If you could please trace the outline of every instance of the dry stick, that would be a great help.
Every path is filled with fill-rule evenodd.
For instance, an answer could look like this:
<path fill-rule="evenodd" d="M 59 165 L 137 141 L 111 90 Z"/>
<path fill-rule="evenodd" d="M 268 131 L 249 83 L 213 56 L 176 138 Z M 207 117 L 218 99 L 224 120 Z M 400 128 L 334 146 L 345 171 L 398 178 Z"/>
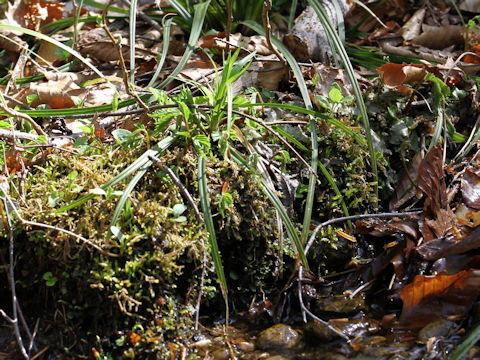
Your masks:
<path fill-rule="evenodd" d="M 13 202 L 9 196 L 5 194 L 6 199 L 7 199 L 14 211 L 17 217 L 19 222 L 23 225 L 29 225 L 33 227 L 37 227 L 49 229 L 65 233 L 76 238 L 77 239 L 92 247 L 98 251 L 102 254 L 106 256 L 113 257 L 117 258 L 121 256 L 121 255 L 108 252 L 98 245 L 87 239 L 82 236 L 65 229 L 59 227 L 41 223 L 25 220 L 20 214 L 18 210 Z"/>
<path fill-rule="evenodd" d="M 227 3 L 227 27 L 226 32 L 227 30 L 226 37 L 227 45 L 226 49 L 226 53 L 228 54 L 230 50 L 230 39 L 232 24 L 232 0 L 228 0 Z"/>
<path fill-rule="evenodd" d="M 26 54 L 28 51 L 28 45 L 26 45 L 21 52 L 18 60 L 12 72 L 11 73 L 10 78 L 4 92 L 7 95 L 12 87 L 17 92 L 17 88 L 16 79 L 22 77 L 23 70 L 27 61 L 28 58 Z"/>
<path fill-rule="evenodd" d="M 42 135 L 47 136 L 47 135 L 39 125 L 28 115 L 24 113 L 19 112 L 13 109 L 11 109 L 2 104 L 0 104 L 0 109 L 2 110 L 7 114 L 13 117 L 16 117 L 21 118 L 28 121 L 32 126 L 38 134 Z"/>
<path fill-rule="evenodd" d="M 12 310 L 13 314 L 11 319 L 3 310 L 0 310 L 0 314 L 13 326 L 19 349 L 22 355 L 25 359 L 30 359 L 25 348 L 18 324 L 18 302 L 16 294 L 15 284 L 14 267 L 14 239 L 12 226 L 9 211 L 5 211 L 5 215 L 7 219 L 8 228 L 9 250 L 9 268 L 8 279 L 10 284 L 10 288 L 12 299 Z M 2 198 L 2 205 L 0 205 L 3 214 L 3 208 L 8 209 L 6 202 L 6 198 L 7 194 L 3 194 L 6 196 Z"/>
<path fill-rule="evenodd" d="M 12 102 L 16 105 L 17 105 L 26 110 L 33 110 L 31 107 L 24 103 L 11 96 L 4 94 L 3 93 L 3 97 L 8 100 Z"/>
<path fill-rule="evenodd" d="M 0 138 L 5 138 L 14 140 L 17 139 L 33 141 L 37 141 L 38 139 L 38 135 L 16 131 L 4 129 L 0 129 Z"/>
<path fill-rule="evenodd" d="M 120 39 L 116 40 L 111 33 L 108 28 L 106 20 L 106 15 L 108 11 L 109 7 L 110 7 L 114 0 L 109 0 L 102 13 L 102 21 L 104 30 L 107 34 L 118 53 L 120 66 L 122 70 L 123 80 L 126 92 L 135 99 L 140 106 L 146 111 L 148 112 L 150 111 L 148 107 L 141 99 L 138 95 L 130 86 L 128 78 L 128 74 L 122 52 Z"/>
<path fill-rule="evenodd" d="M 195 216 L 198 222 L 203 224 L 204 220 L 193 198 L 186 188 L 171 169 L 165 165 L 163 163 L 159 158 L 153 155 L 149 155 L 149 159 L 155 163 L 163 170 L 168 174 L 171 179 L 178 187 L 180 191 L 191 205 L 194 211 Z M 204 240 L 200 237 L 201 241 L 203 250 L 203 263 L 198 295 L 195 309 L 196 313 L 195 318 L 195 324 L 194 329 L 198 331 L 199 316 L 201 300 L 202 295 L 204 286 L 204 280 L 206 275 L 207 259 L 207 255 Z"/>
<path fill-rule="evenodd" d="M 287 67 L 287 64 L 284 58 L 273 45 L 271 41 L 271 32 L 272 30 L 268 15 L 268 11 L 271 10 L 272 6 L 272 1 L 270 0 L 265 0 L 263 6 L 262 18 L 265 31 L 265 35 L 267 44 L 270 50 L 277 56 L 280 61 L 284 66 L 285 67 Z"/>

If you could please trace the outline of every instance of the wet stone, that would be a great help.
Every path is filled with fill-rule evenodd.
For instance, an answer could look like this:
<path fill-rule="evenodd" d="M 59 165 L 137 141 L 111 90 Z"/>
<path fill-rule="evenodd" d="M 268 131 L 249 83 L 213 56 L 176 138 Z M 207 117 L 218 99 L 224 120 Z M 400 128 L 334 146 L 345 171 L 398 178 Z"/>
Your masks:
<path fill-rule="evenodd" d="M 250 342 L 246 341 L 243 341 L 236 344 L 237 349 L 242 352 L 246 353 L 247 352 L 252 352 L 254 349 L 254 344 Z"/>
<path fill-rule="evenodd" d="M 352 299 L 346 296 L 342 295 L 340 296 L 318 297 L 314 302 L 314 312 L 333 312 L 339 314 L 350 314 L 359 312 L 366 309 L 365 300 L 363 295 L 358 296 Z"/>
<path fill-rule="evenodd" d="M 447 320 L 441 319 L 430 323 L 424 327 L 419 331 L 418 338 L 421 342 L 427 342 L 431 338 L 447 337 L 452 334 L 455 328 L 456 324 L 454 322 Z"/>
<path fill-rule="evenodd" d="M 229 349 L 217 349 L 211 353 L 213 360 L 225 360 L 230 359 L 230 354 L 228 350 Z"/>
<path fill-rule="evenodd" d="M 277 324 L 263 331 L 259 334 L 256 342 L 256 346 L 261 349 L 290 349 L 295 347 L 300 343 L 301 337 L 299 333 L 295 330 L 289 326 L 284 324 Z"/>

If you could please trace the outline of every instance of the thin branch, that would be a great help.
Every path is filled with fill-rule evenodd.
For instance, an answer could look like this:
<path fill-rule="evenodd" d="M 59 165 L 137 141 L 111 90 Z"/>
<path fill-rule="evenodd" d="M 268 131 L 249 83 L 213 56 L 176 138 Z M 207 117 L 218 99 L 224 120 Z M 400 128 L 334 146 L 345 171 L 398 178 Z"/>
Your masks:
<path fill-rule="evenodd" d="M 268 11 L 271 10 L 272 6 L 272 1 L 270 0 L 264 0 L 262 16 L 263 20 L 263 24 L 265 31 L 265 36 L 267 44 L 270 50 L 277 56 L 280 61 L 284 66 L 285 67 L 287 67 L 287 63 L 285 59 L 284 58 L 274 46 L 271 41 L 271 36 L 272 28 L 269 19 L 268 15 Z"/>
<path fill-rule="evenodd" d="M 0 138 L 6 138 L 14 140 L 17 139 L 32 141 L 37 141 L 39 136 L 35 134 L 26 133 L 18 131 L 16 131 L 5 129 L 0 129 Z"/>
<path fill-rule="evenodd" d="M 24 113 L 19 112 L 13 109 L 11 109 L 2 104 L 0 104 L 0 109 L 4 111 L 7 114 L 13 117 L 21 118 L 29 122 L 38 134 L 42 135 L 47 136 L 47 135 L 41 127 L 28 115 Z"/>
<path fill-rule="evenodd" d="M 65 233 L 79 240 L 92 247 L 98 251 L 103 255 L 116 258 L 121 256 L 121 255 L 108 252 L 98 245 L 80 235 L 68 230 L 59 227 L 41 223 L 26 220 L 19 214 L 18 210 L 13 202 L 7 194 L 5 194 L 7 199 L 14 211 L 17 217 L 19 222 L 23 225 L 29 225 L 35 227 L 45 228 Z"/>
<path fill-rule="evenodd" d="M 4 212 L 7 219 L 8 227 L 7 232 L 8 230 L 9 248 L 9 268 L 8 279 L 10 284 L 10 288 L 12 300 L 12 313 L 11 324 L 13 327 L 18 346 L 22 355 L 24 359 L 29 359 L 29 356 L 25 348 L 20 330 L 18 324 L 18 300 L 17 300 L 15 284 L 14 265 L 15 258 L 14 255 L 14 239 L 12 225 L 9 212 L 8 210 Z M 4 209 L 8 209 L 6 201 L 7 194 L 3 194 L 6 196 L 2 198 L 2 205 Z"/>
<path fill-rule="evenodd" d="M 413 212 L 395 213 L 387 213 L 369 214 L 365 214 L 349 216 L 332 219 L 322 223 L 317 226 L 314 230 L 305 248 L 305 255 L 307 254 L 309 249 L 312 245 L 315 240 L 317 234 L 320 229 L 324 227 L 332 224 L 339 223 L 352 220 L 364 219 L 375 218 L 393 218 L 398 217 L 398 218 L 421 214 L 423 211 L 411 211 Z"/>
<path fill-rule="evenodd" d="M 126 68 L 125 62 L 122 51 L 120 39 L 115 39 L 112 34 L 109 30 L 107 25 L 106 16 L 109 8 L 114 0 L 109 0 L 102 13 L 102 20 L 103 28 L 109 38 L 117 51 L 119 59 L 120 66 L 122 70 L 123 80 L 126 92 L 135 99 L 140 106 L 146 111 L 148 112 L 150 111 L 148 107 L 131 87 L 128 78 L 128 72 Z"/>
<path fill-rule="evenodd" d="M 198 208 L 193 198 L 186 188 L 171 169 L 162 162 L 159 158 L 153 155 L 149 155 L 149 159 L 155 163 L 164 171 L 168 174 L 171 179 L 179 189 L 182 194 L 187 200 L 193 208 L 196 218 L 199 223 L 203 223 L 204 221 L 203 217 L 202 217 Z"/>
<path fill-rule="evenodd" d="M 314 314 L 308 309 L 306 307 L 303 302 L 302 291 L 302 279 L 303 267 L 304 266 L 300 265 L 298 275 L 298 296 L 302 312 L 303 312 L 307 314 L 315 320 L 319 322 L 341 337 L 342 338 L 349 342 L 350 341 L 347 335 L 344 334 L 340 331 L 325 321 Z M 304 316 L 304 320 L 306 320 L 305 318 Z"/>
<path fill-rule="evenodd" d="M 193 198 L 186 188 L 171 169 L 167 166 L 157 157 L 153 155 L 149 155 L 149 159 L 155 163 L 160 167 L 168 174 L 171 179 L 178 187 L 180 191 L 190 204 L 194 211 L 196 219 L 199 223 L 204 224 L 204 220 Z M 202 246 L 203 252 L 203 263 L 201 276 L 198 295 L 195 309 L 196 313 L 195 318 L 195 330 L 198 330 L 199 317 L 202 294 L 203 294 L 204 282 L 206 274 L 207 262 L 207 255 L 204 240 L 200 238 Z"/>

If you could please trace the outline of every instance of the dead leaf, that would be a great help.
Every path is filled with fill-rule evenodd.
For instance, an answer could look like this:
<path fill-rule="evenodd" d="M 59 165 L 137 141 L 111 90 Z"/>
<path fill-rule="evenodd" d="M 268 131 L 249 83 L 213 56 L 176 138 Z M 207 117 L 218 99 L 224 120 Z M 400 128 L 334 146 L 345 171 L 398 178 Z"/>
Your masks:
<path fill-rule="evenodd" d="M 480 176 L 473 172 L 471 169 L 467 168 L 464 173 L 461 182 L 461 186 L 462 196 L 467 206 L 471 208 L 476 210 L 480 210 Z"/>
<path fill-rule="evenodd" d="M 422 25 L 425 15 L 426 11 L 424 7 L 418 9 L 402 27 L 398 32 L 402 37 L 405 41 L 409 41 L 415 38 L 420 35 Z"/>
<path fill-rule="evenodd" d="M 427 216 L 431 216 L 436 213 L 439 209 L 446 209 L 447 203 L 446 204 L 447 198 L 446 187 L 443 175 L 443 159 L 442 161 L 443 152 L 440 144 L 433 148 L 432 148 L 420 164 L 417 179 L 417 186 L 426 196 L 428 200 L 426 203 L 425 207 L 427 211 Z"/>
<path fill-rule="evenodd" d="M 399 208 L 409 200 L 415 197 L 417 190 L 415 185 L 413 182 L 418 171 L 421 162 L 424 156 L 423 151 L 419 151 L 408 164 L 407 173 L 403 175 L 395 189 L 394 193 L 389 203 L 389 207 L 390 211 L 396 210 Z"/>
<path fill-rule="evenodd" d="M 415 82 L 422 81 L 427 73 L 423 66 L 412 64 L 386 64 L 376 69 L 377 72 L 384 83 L 388 86 L 397 89 L 397 91 L 404 92 L 409 91 L 409 88 L 404 86 L 406 84 L 411 84 Z"/>
<path fill-rule="evenodd" d="M 134 346 L 141 340 L 141 336 L 135 333 L 131 332 L 129 332 L 129 339 L 132 345 Z"/>
<path fill-rule="evenodd" d="M 417 253 L 424 258 L 428 260 L 436 260 L 451 255 L 463 254 L 469 251 L 480 247 L 480 227 L 476 227 L 474 231 L 462 239 L 461 240 L 451 239 L 434 239 L 424 243 L 416 248 Z"/>
<path fill-rule="evenodd" d="M 424 25 L 424 32 L 411 41 L 413 44 L 423 46 L 431 49 L 435 49 L 440 50 L 448 47 L 454 45 L 459 45 L 464 44 L 464 27 L 455 25 L 435 26 L 428 26 Z"/>
<path fill-rule="evenodd" d="M 416 276 L 413 282 L 405 287 L 400 291 L 400 295 L 403 301 L 403 307 L 400 319 L 400 323 L 403 327 L 412 328 L 420 328 L 437 319 L 443 318 L 443 319 L 463 317 L 469 309 L 471 305 L 480 293 L 480 270 L 473 270 L 462 271 L 455 275 L 448 276 L 443 273 L 433 276 L 426 276 L 420 275 Z"/>
<path fill-rule="evenodd" d="M 64 6 L 63 2 L 58 2 L 35 0 L 17 0 L 12 4 L 8 3 L 8 8 L 5 15 L 8 24 L 12 25 L 16 25 L 30 29 L 37 30 L 41 27 L 52 22 L 63 18 Z"/>

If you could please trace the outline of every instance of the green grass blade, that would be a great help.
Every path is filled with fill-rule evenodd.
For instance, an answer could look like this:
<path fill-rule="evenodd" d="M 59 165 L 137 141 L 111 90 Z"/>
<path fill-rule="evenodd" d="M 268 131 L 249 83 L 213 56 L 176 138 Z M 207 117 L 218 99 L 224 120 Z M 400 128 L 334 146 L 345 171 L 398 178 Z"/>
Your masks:
<path fill-rule="evenodd" d="M 129 44 L 130 66 L 130 82 L 133 86 L 135 83 L 135 56 L 136 34 L 136 28 L 137 6 L 137 0 L 131 0 L 130 6 L 129 23 Z"/>
<path fill-rule="evenodd" d="M 343 14 L 340 5 L 337 0 L 332 0 L 333 4 L 335 8 L 335 11 L 337 19 L 337 25 L 339 37 L 343 45 L 344 43 L 345 45 L 345 26 Z"/>
<path fill-rule="evenodd" d="M 333 27 L 329 19 L 322 6 L 315 0 L 308 0 L 308 2 L 315 10 L 325 30 L 330 41 L 334 44 L 336 52 L 338 53 L 343 63 L 352 86 L 358 107 L 359 108 L 362 122 L 366 135 L 368 151 L 370 156 L 371 165 L 375 183 L 375 189 L 376 203 L 378 203 L 378 175 L 377 162 L 372 135 L 369 122 L 368 115 L 364 100 L 352 65 L 345 49 L 336 31 Z"/>
<path fill-rule="evenodd" d="M 295 18 L 296 8 L 297 8 L 298 0 L 293 0 L 291 6 L 290 13 L 288 21 L 288 29 L 290 30 L 293 26 Z"/>
<path fill-rule="evenodd" d="M 468 352 L 480 339 L 480 326 L 477 326 L 455 351 L 450 355 L 449 360 L 460 360 L 464 354 Z"/>
<path fill-rule="evenodd" d="M 310 116 L 309 125 L 311 134 L 312 154 L 311 153 L 312 160 L 311 165 L 313 172 L 309 177 L 309 182 L 304 215 L 303 227 L 301 239 L 304 244 L 306 243 L 310 226 L 313 207 L 315 188 L 317 177 L 316 177 L 318 162 L 318 143 L 317 139 L 315 119 Z M 307 109 L 312 110 L 312 103 L 309 96 L 308 90 L 301 71 L 296 60 L 288 50 L 279 40 L 272 36 L 272 42 L 278 49 L 282 53 L 293 72 L 295 76 L 304 102 Z M 246 21 L 242 23 L 262 35 L 266 35 L 264 31 L 257 23 Z"/>
<path fill-rule="evenodd" d="M 85 4 L 98 9 L 103 10 L 104 10 L 105 6 L 106 6 L 105 3 L 98 2 L 94 0 L 84 0 L 84 2 Z M 123 14 L 127 14 L 130 12 L 126 9 L 114 6 L 110 6 L 109 8 L 109 12 L 115 12 Z"/>
<path fill-rule="evenodd" d="M 151 164 L 147 164 L 139 169 L 135 175 L 131 180 L 123 192 L 121 197 L 118 202 L 111 220 L 110 226 L 115 226 L 117 221 L 121 214 L 128 199 L 128 198 L 136 185 L 145 174 Z"/>
<path fill-rule="evenodd" d="M 75 44 L 78 38 L 77 39 L 78 33 L 78 27 L 79 19 L 81 16 L 81 11 L 83 7 L 83 0 L 79 0 L 79 2 L 77 6 L 77 10 L 74 18 L 73 27 L 73 43 Z M 75 1 L 76 4 L 76 0 L 71 0 L 74 1 Z"/>
<path fill-rule="evenodd" d="M 175 0 L 170 0 L 170 4 L 185 21 L 190 24 L 192 23 L 192 17 L 190 13 L 185 9 L 179 1 Z"/>
<path fill-rule="evenodd" d="M 341 129 L 346 133 L 351 136 L 360 144 L 365 145 L 366 141 L 363 137 L 341 122 L 326 115 L 316 111 L 307 109 L 294 105 L 289 104 L 273 103 L 246 103 L 237 106 L 236 107 L 234 103 L 234 108 L 236 109 L 248 107 L 265 107 L 278 108 L 285 109 L 313 116 L 314 117 L 319 118 L 330 123 L 335 126 Z"/>
<path fill-rule="evenodd" d="M 152 78 L 148 84 L 146 88 L 150 88 L 155 82 L 160 74 L 166 59 L 169 47 L 170 39 L 171 26 L 173 21 L 173 18 L 169 18 L 165 20 L 163 27 L 163 41 L 162 54 L 157 66 L 156 70 Z"/>
<path fill-rule="evenodd" d="M 131 175 L 136 171 L 140 170 L 145 169 L 152 165 L 152 162 L 149 158 L 150 155 L 157 156 L 164 151 L 175 141 L 175 137 L 171 136 L 168 136 L 141 155 L 138 159 L 131 164 L 119 174 L 100 187 L 104 190 L 108 189 L 109 187 L 113 186 L 122 181 Z M 94 198 L 97 194 L 89 194 L 84 196 L 70 204 L 64 206 L 54 211 L 56 212 L 63 212 L 77 207 Z"/>
<path fill-rule="evenodd" d="M 344 200 L 344 198 L 337 186 L 335 181 L 331 175 L 325 167 L 321 162 L 319 162 L 319 166 L 321 171 L 334 191 L 337 196 L 340 200 L 341 202 L 341 206 L 344 213 L 344 216 L 349 216 L 349 212 Z M 348 220 L 348 225 L 350 230 L 353 230 L 352 225 L 350 220 Z"/>
<path fill-rule="evenodd" d="M 74 18 L 69 17 L 67 18 L 63 18 L 52 22 L 41 27 L 40 31 L 44 32 L 50 29 L 60 30 L 68 27 L 74 24 Z M 77 23 L 84 22 L 96 22 L 99 18 L 96 16 L 85 16 L 77 18 Z M 127 15 L 110 15 L 105 17 L 107 19 L 125 19 Z"/>
<path fill-rule="evenodd" d="M 181 59 L 174 70 L 162 83 L 157 86 L 157 88 L 162 89 L 172 81 L 181 71 L 194 51 L 197 42 L 201 34 L 202 29 L 207 10 L 211 0 L 207 0 L 206 2 L 198 4 L 194 6 L 194 16 L 190 36 L 187 45 L 187 47 Z"/>
<path fill-rule="evenodd" d="M 274 190 L 270 188 L 264 179 L 260 177 L 262 189 L 272 204 L 278 212 L 287 230 L 287 232 L 295 247 L 302 263 L 305 269 L 309 269 L 308 261 L 304 252 L 304 247 L 302 242 L 295 227 L 291 221 L 281 201 L 276 194 Z M 245 168 L 256 174 L 257 172 L 254 168 L 250 166 L 240 154 L 239 152 L 234 149 L 231 149 L 231 153 L 234 160 L 239 164 Z"/>
<path fill-rule="evenodd" d="M 216 238 L 215 229 L 213 224 L 213 220 L 210 207 L 206 174 L 205 163 L 205 159 L 203 156 L 199 156 L 198 167 L 198 178 L 200 199 L 206 227 L 209 234 L 209 241 L 212 253 L 212 257 L 214 262 L 215 268 L 222 293 L 227 305 L 228 303 L 228 290 L 221 257 Z"/>
<path fill-rule="evenodd" d="M 20 32 L 40 39 L 48 42 L 55 45 L 78 59 L 102 78 L 109 83 L 109 82 L 101 72 L 79 53 L 71 48 L 56 40 L 48 36 L 33 30 L 28 29 L 16 26 L 9 25 L 5 24 L 0 24 L 0 30 L 7 30 Z"/>

